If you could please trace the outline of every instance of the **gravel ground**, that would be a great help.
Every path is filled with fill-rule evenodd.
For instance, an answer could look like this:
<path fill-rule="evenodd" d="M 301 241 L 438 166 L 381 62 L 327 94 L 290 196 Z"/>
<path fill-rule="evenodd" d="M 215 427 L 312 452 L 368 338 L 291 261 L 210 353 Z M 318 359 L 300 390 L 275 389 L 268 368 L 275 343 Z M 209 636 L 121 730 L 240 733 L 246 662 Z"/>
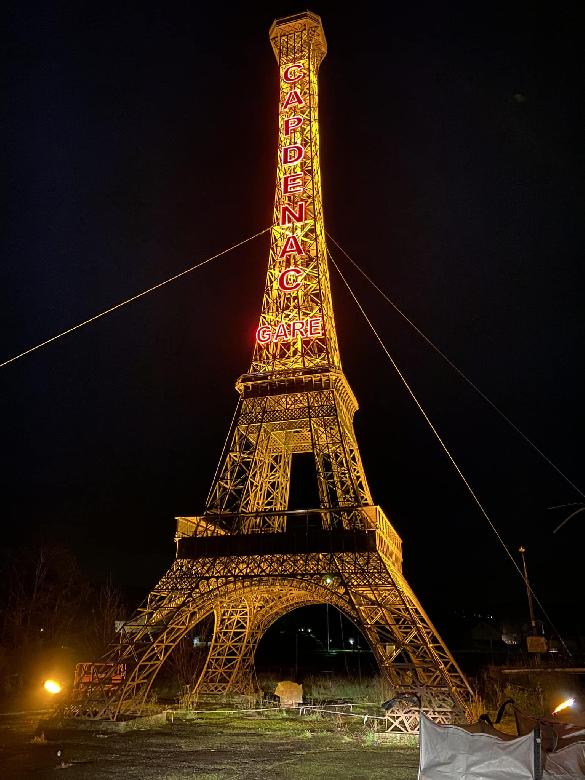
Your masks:
<path fill-rule="evenodd" d="M 0 715 L 0 777 L 4 780 L 35 778 L 109 778 L 151 780 L 188 778 L 266 780 L 287 778 L 319 780 L 329 778 L 380 780 L 416 780 L 418 764 L 418 747 L 377 745 L 373 734 L 362 726 L 360 720 L 350 726 L 330 720 L 272 714 L 267 717 L 210 714 L 175 720 L 150 729 L 118 733 L 64 729 L 57 731 L 41 721 L 39 713 L 22 713 L 14 715 Z"/>

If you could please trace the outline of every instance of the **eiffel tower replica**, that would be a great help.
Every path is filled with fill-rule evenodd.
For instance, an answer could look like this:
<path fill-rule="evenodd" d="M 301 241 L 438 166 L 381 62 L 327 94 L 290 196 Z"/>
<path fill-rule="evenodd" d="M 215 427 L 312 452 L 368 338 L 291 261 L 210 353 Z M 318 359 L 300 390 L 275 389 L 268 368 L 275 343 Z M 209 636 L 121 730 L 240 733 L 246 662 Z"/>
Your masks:
<path fill-rule="evenodd" d="M 326 252 L 319 160 L 318 103 L 318 70 L 327 50 L 321 19 L 310 11 L 274 21 L 269 33 L 278 65 L 280 82 L 278 159 L 274 217 L 263 302 L 250 372 L 237 379 L 238 407 L 202 516 L 177 518 L 177 558 L 130 621 L 126 622 L 105 657 L 97 664 L 79 664 L 67 713 L 73 716 L 116 719 L 120 714 L 139 713 L 156 675 L 179 641 L 204 618 L 214 616 L 214 630 L 206 663 L 193 689 L 197 695 L 249 694 L 255 690 L 254 655 L 261 637 L 276 620 L 296 608 L 316 604 L 330 604 L 346 615 L 365 636 L 391 689 L 418 693 L 426 711 L 466 717 L 472 693 L 468 683 L 402 575 L 401 539 L 380 507 L 373 503 L 352 425 L 358 405 L 342 369 L 334 319 Z M 320 503 L 319 509 L 288 511 L 292 457 L 300 453 L 313 453 Z"/>

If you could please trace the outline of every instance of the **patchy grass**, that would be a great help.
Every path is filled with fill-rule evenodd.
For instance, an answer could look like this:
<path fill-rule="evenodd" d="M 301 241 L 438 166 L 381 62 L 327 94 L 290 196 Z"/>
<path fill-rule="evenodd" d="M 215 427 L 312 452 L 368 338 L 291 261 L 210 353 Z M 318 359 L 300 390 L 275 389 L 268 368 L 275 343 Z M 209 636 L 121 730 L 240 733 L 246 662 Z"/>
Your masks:
<path fill-rule="evenodd" d="M 340 724 L 335 718 L 310 719 L 296 715 L 273 712 L 255 715 L 215 713 L 176 715 L 174 721 L 149 730 L 107 734 L 107 740 L 97 731 L 52 731 L 42 726 L 47 744 L 30 745 L 33 730 L 29 722 L 22 722 L 22 732 L 16 723 L 10 742 L 0 742 L 0 760 L 3 780 L 34 776 L 51 776 L 60 761 L 67 764 L 66 775 L 71 780 L 90 778 L 97 780 L 177 780 L 197 778 L 208 780 L 285 780 L 293 777 L 297 780 L 322 780 L 337 777 L 349 777 L 356 780 L 416 780 L 418 764 L 418 750 L 413 747 L 376 744 L 359 718 Z"/>
<path fill-rule="evenodd" d="M 366 731 L 363 736 L 362 741 L 363 745 L 367 747 L 371 747 L 376 745 L 377 740 L 377 736 L 376 732 L 372 731 Z"/>

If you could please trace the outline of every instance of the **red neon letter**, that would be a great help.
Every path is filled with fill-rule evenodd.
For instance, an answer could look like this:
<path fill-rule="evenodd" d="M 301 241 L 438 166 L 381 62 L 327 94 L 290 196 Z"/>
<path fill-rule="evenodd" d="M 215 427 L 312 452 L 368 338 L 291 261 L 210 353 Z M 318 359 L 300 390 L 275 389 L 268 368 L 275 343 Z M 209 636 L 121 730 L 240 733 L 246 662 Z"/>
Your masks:
<path fill-rule="evenodd" d="M 305 333 L 306 325 L 306 321 L 301 320 L 297 320 L 292 322 L 291 327 L 291 338 L 295 338 L 297 334 L 302 338 L 306 337 L 306 331 Z"/>
<path fill-rule="evenodd" d="M 285 195 L 293 194 L 302 192 L 303 188 L 303 181 L 304 177 L 302 173 L 295 173 L 297 174 L 284 175 L 282 183 L 282 194 Z"/>
<path fill-rule="evenodd" d="M 304 121 L 303 117 L 298 116 L 295 116 L 284 119 L 284 135 L 288 136 L 294 131 L 301 127 Z"/>
<path fill-rule="evenodd" d="M 301 106 L 304 105 L 304 101 L 300 93 L 296 90 L 290 90 L 283 104 L 283 109 L 287 109 L 292 105 L 297 105 Z"/>
<path fill-rule="evenodd" d="M 308 337 L 322 336 L 322 317 L 316 317 L 308 319 Z"/>
<path fill-rule="evenodd" d="M 257 342 L 263 344 L 268 342 L 271 338 L 271 328 L 267 325 L 263 325 L 258 328 L 256 332 L 256 338 Z"/>
<path fill-rule="evenodd" d="M 273 337 L 273 341 L 275 342 L 289 338 L 288 335 L 285 323 L 279 323 L 276 329 Z"/>
<path fill-rule="evenodd" d="M 303 251 L 298 238 L 294 235 L 289 235 L 286 240 L 279 254 L 279 258 L 286 258 L 287 255 L 292 254 L 304 255 Z"/>
<path fill-rule="evenodd" d="M 299 211 L 295 212 L 291 206 L 287 205 L 281 205 L 280 212 L 280 225 L 285 226 L 294 222 L 297 223 L 301 223 L 305 221 L 306 217 L 306 202 L 298 202 L 297 206 Z"/>
<path fill-rule="evenodd" d="M 298 81 L 305 75 L 305 71 L 303 65 L 299 63 L 295 63 L 288 66 L 284 69 L 283 74 L 283 80 L 288 83 L 294 83 Z"/>
<path fill-rule="evenodd" d="M 278 279 L 278 285 L 281 290 L 286 292 L 298 290 L 302 283 L 300 279 L 305 274 L 304 270 L 297 267 L 292 267 L 280 272 Z M 293 323 L 293 329 L 292 336 L 295 337 L 294 329 L 295 323 Z"/>
<path fill-rule="evenodd" d="M 288 165 L 300 162 L 304 158 L 305 152 L 304 147 L 299 144 L 295 144 L 289 146 L 283 147 L 281 154 L 282 165 Z"/>

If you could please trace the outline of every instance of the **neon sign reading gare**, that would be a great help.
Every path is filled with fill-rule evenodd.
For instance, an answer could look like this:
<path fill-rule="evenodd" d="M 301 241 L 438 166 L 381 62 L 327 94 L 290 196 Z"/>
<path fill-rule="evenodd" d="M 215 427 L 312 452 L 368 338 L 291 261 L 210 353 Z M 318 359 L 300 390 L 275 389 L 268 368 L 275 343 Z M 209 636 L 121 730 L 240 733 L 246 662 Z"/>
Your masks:
<path fill-rule="evenodd" d="M 281 196 L 292 202 L 280 204 L 279 217 L 280 235 L 278 259 L 283 265 L 277 279 L 277 287 L 279 294 L 295 295 L 302 287 L 305 270 L 299 266 L 301 258 L 305 256 L 301 238 L 293 232 L 293 227 L 306 221 L 306 202 L 303 198 L 305 187 L 305 176 L 302 166 L 306 150 L 301 143 L 292 143 L 291 136 L 301 128 L 306 120 L 296 113 L 297 108 L 305 105 L 301 87 L 307 73 L 305 65 L 298 62 L 286 66 L 282 70 L 283 92 L 285 96 L 281 104 L 280 114 L 283 119 L 281 126 L 282 139 L 279 164 Z M 256 341 L 260 344 L 293 340 L 297 338 L 308 339 L 323 336 L 323 318 L 319 316 L 280 322 L 273 325 L 263 324 L 256 329 Z"/>

